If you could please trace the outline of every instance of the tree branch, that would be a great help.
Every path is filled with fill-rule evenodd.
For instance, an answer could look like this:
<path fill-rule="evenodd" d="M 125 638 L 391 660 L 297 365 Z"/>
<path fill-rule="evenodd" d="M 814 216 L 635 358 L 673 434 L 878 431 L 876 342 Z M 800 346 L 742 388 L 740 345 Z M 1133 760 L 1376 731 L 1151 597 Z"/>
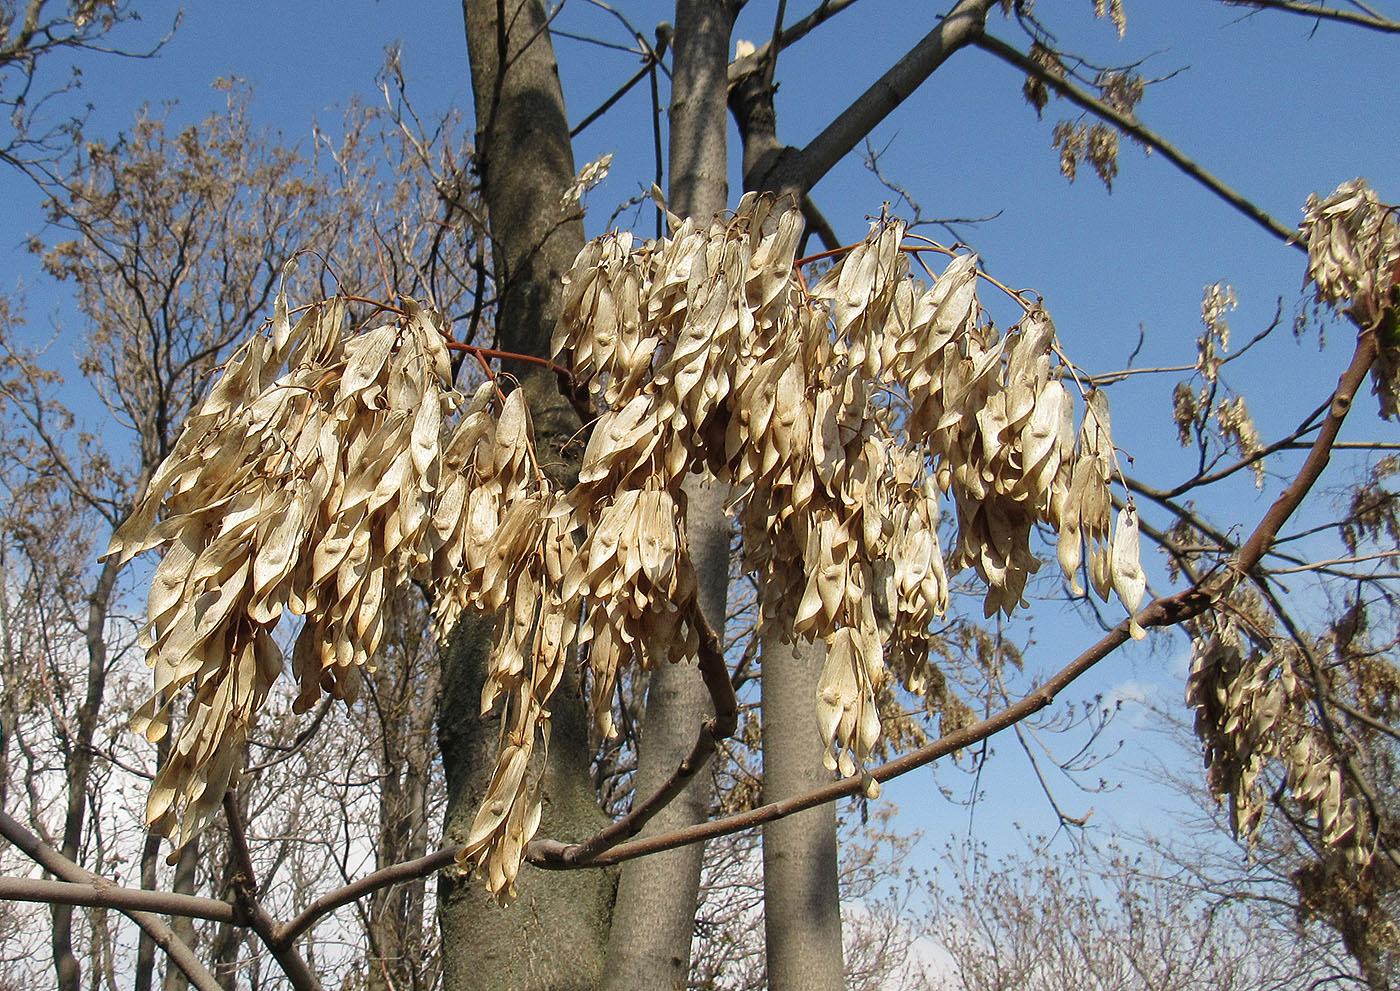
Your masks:
<path fill-rule="evenodd" d="M 842 158 L 849 152 L 956 51 L 976 42 L 984 31 L 987 11 L 997 0 L 959 0 L 952 10 L 919 42 L 798 153 L 780 162 L 765 184 L 765 188 L 781 192 L 795 191 L 804 195 Z"/>
<path fill-rule="evenodd" d="M 239 908 L 247 918 L 247 924 L 259 937 L 273 955 L 296 991 L 323 991 L 321 983 L 306 961 L 295 948 L 293 941 L 283 936 L 277 923 L 257 899 L 257 886 L 249 847 L 234 792 L 230 790 L 224 793 L 223 807 L 230 831 L 230 844 L 236 871 L 232 879 L 232 886 Z"/>
<path fill-rule="evenodd" d="M 779 46 L 780 50 L 789 47 L 824 22 L 852 5 L 856 0 L 825 0 L 809 14 L 782 30 Z M 728 80 L 731 85 L 744 76 L 757 71 L 772 51 L 772 44 L 770 40 L 748 55 L 734 60 L 728 67 Z"/>
<path fill-rule="evenodd" d="M 553 840 L 530 841 L 525 856 L 532 863 L 557 869 L 586 866 L 606 851 L 637 835 L 652 818 L 678 796 L 714 753 L 720 741 L 734 734 L 738 720 L 738 703 L 718 638 L 696 602 L 692 601 L 689 620 L 696 625 L 700 635 L 699 668 L 715 709 L 715 716 L 705 720 L 690 753 L 654 793 L 637 805 L 626 815 L 581 843 L 567 844 Z"/>
<path fill-rule="evenodd" d="M 128 909 L 240 925 L 245 922 L 234 905 L 219 900 L 169 892 L 125 887 L 100 876 L 93 882 L 63 881 L 7 876 L 0 876 L 0 900 L 7 900 L 106 908 L 124 911 Z"/>
<path fill-rule="evenodd" d="M 1160 153 L 1187 175 L 1194 179 L 1244 215 L 1284 241 L 1306 250 L 1299 238 L 1299 232 L 1286 226 L 1203 168 L 1174 146 L 1136 120 L 1079 88 L 1068 80 L 1048 70 L 1005 42 L 984 33 L 973 39 L 972 43 L 1043 82 L 1073 103 L 1112 124 L 1120 130 Z"/>
<path fill-rule="evenodd" d="M 64 881 L 98 886 L 114 883 L 83 868 L 43 842 L 7 813 L 0 811 L 0 835 L 50 873 Z M 220 991 L 220 986 L 213 976 L 187 945 L 177 937 L 166 922 L 151 913 L 130 908 L 121 908 L 122 912 L 145 931 L 199 991 Z"/>
<path fill-rule="evenodd" d="M 1331 20 L 1387 33 L 1400 33 L 1400 22 L 1367 14 L 1328 7 L 1315 3 L 1300 2 L 1296 0 L 1221 0 L 1225 5 L 1246 7 L 1258 9 L 1282 11 L 1327 20 Z"/>
<path fill-rule="evenodd" d="M 314 901 L 295 918 L 278 928 L 275 938 L 280 942 L 292 943 L 328 914 L 377 890 L 423 877 L 452 865 L 463 846 L 453 845 L 416 859 L 389 866 L 327 893 Z"/>
<path fill-rule="evenodd" d="M 1374 330 L 1359 334 L 1356 349 L 1329 402 L 1328 413 L 1295 482 L 1281 494 L 1240 549 L 1225 576 L 1210 586 L 1208 576 L 1185 590 L 1156 599 L 1134 617 L 1142 627 L 1173 626 L 1200 615 L 1231 590 L 1258 563 L 1284 523 L 1315 484 L 1329 460 L 1331 448 L 1359 388 L 1379 352 Z M 949 734 L 918 749 L 870 770 L 867 777 L 883 783 L 996 734 L 1051 704 L 1060 692 L 1129 639 L 1130 621 L 1125 619 L 1053 676 L 1017 702 L 982 721 Z M 865 779 L 852 776 L 797 797 L 647 839 L 621 843 L 583 863 L 567 863 L 551 841 L 532 841 L 531 850 L 546 850 L 546 859 L 529 858 L 540 867 L 559 869 L 603 867 L 634 858 L 738 832 L 862 791 Z M 381 887 L 420 877 L 451 865 L 462 846 L 452 846 L 420 858 L 377 871 L 318 900 L 277 934 L 281 940 L 293 940 L 322 916 Z"/>

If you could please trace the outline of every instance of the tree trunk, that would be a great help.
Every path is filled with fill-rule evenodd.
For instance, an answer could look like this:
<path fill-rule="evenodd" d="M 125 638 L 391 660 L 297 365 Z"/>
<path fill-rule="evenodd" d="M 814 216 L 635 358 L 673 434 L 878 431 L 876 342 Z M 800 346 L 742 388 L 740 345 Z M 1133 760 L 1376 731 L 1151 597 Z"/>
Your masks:
<path fill-rule="evenodd" d="M 542 3 L 537 0 L 463 0 L 478 133 L 476 162 L 489 221 L 498 296 L 497 341 L 504 350 L 546 356 L 559 308 L 561 279 L 584 242 L 581 222 L 557 207 L 575 172 L 564 103 Z M 516 881 L 520 899 L 511 907 L 499 908 L 480 881 L 448 869 L 439 876 L 439 912 L 445 989 L 586 990 L 600 984 L 615 884 L 615 871 L 542 872 L 526 866 Z M 460 624 L 444 654 L 439 738 L 448 790 L 446 842 L 463 840 L 487 786 L 497 736 L 495 726 L 477 716 L 491 622 L 469 617 Z M 608 822 L 595 800 L 589 773 L 589 727 L 575 670 L 569 671 L 554 698 L 548 765 L 543 780 L 543 833 L 563 839 L 583 839 Z M 526 364 L 505 364 L 528 394 L 542 463 L 558 464 L 567 460 L 562 448 L 578 427 L 577 417 L 560 395 L 551 373 Z"/>
<path fill-rule="evenodd" d="M 85 633 L 88 660 L 85 698 L 78 712 L 74 736 L 67 741 L 65 760 L 68 782 L 67 806 L 60 851 L 68 860 L 79 862 L 88 800 L 87 789 L 91 772 L 93 753 L 92 744 L 104 696 L 107 665 L 107 646 L 105 640 L 105 624 L 109 602 L 118 572 L 117 559 L 110 558 L 103 566 L 89 599 Z M 53 922 L 52 945 L 58 991 L 80 991 L 80 968 L 73 951 L 72 938 L 73 906 L 55 905 L 51 908 Z"/>
<path fill-rule="evenodd" d="M 424 827 L 433 752 L 431 734 L 438 715 L 438 662 L 423 634 L 427 617 L 415 590 L 399 589 L 386 602 L 393 655 L 386 658 L 368 678 L 373 689 L 371 710 L 379 725 L 371 729 L 380 739 L 379 838 L 375 848 L 376 869 L 414 859 L 427 853 L 427 837 Z M 369 991 L 419 991 L 437 984 L 430 962 L 425 960 L 422 928 L 425 882 L 421 879 L 374 891 L 370 896 L 366 984 Z"/>
<path fill-rule="evenodd" d="M 763 829 L 766 965 L 770 991 L 840 991 L 845 987 L 841 925 L 835 805 L 827 804 L 768 824 Z M 761 706 L 764 803 L 769 803 L 805 793 L 832 780 L 823 763 L 823 750 L 816 720 L 817 687 L 825 653 L 823 645 L 801 641 L 784 645 L 773 633 L 764 634 L 761 645 Z M 743 165 L 746 189 L 765 190 L 800 203 L 806 190 L 788 183 L 772 189 L 766 180 L 782 172 L 782 163 L 797 153 L 778 142 L 771 79 L 761 69 L 740 79 L 729 95 L 743 143 Z M 784 615 L 790 623 L 794 604 L 765 587 L 761 605 L 764 617 Z"/>
<path fill-rule="evenodd" d="M 670 209 L 683 217 L 692 216 L 703 222 L 727 206 L 726 96 L 728 47 L 735 11 L 731 3 L 712 0 L 677 0 L 674 39 L 669 151 Z M 683 990 L 687 984 L 704 846 L 697 844 L 626 863 L 621 870 L 604 987 L 611 991 L 647 988 Z M 695 662 L 664 666 L 651 675 L 640 740 L 634 802 L 654 793 L 691 750 L 702 722 L 714 710 Z M 724 510 L 728 487 L 692 478 L 686 482 L 688 539 L 697 571 L 701 610 L 722 641 L 727 601 L 731 528 Z M 712 788 L 708 774 L 701 774 L 646 826 L 641 836 L 653 835 L 703 821 L 708 813 Z"/>
<path fill-rule="evenodd" d="M 154 986 L 155 961 L 157 947 L 153 938 L 142 929 L 139 939 L 133 987 L 134 991 L 150 991 Z M 158 833 L 148 830 L 143 843 L 140 860 L 141 888 L 155 891 L 158 878 L 157 874 L 161 837 Z M 157 769 L 163 766 L 168 757 L 173 735 L 168 733 L 157 743 L 156 762 Z"/>
<path fill-rule="evenodd" d="M 841 991 L 844 987 L 835 805 L 830 803 L 766 824 L 763 830 L 766 962 L 769 991 Z M 833 777 L 824 767 L 814 701 L 825 652 L 821 644 L 783 644 L 771 633 L 763 638 L 761 692 L 764 787 L 763 802 L 768 803 L 802 794 L 829 783 Z M 764 609 L 780 607 L 765 601 Z"/>

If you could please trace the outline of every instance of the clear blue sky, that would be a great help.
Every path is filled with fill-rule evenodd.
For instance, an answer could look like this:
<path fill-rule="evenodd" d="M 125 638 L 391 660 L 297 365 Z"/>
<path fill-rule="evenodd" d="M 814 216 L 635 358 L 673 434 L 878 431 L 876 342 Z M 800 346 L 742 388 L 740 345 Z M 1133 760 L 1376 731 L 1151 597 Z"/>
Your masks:
<path fill-rule="evenodd" d="M 1001 279 L 1042 292 L 1067 351 L 1091 372 L 1122 368 L 1143 330 L 1146 341 L 1137 365 L 1191 365 L 1203 285 L 1221 280 L 1235 285 L 1241 305 L 1230 320 L 1239 341 L 1265 326 L 1282 296 L 1288 322 L 1299 308 L 1303 257 L 1228 208 L 1161 159 L 1125 142 L 1111 196 L 1085 166 L 1074 186 L 1059 175 L 1050 128 L 1074 108 L 1053 100 L 1041 122 L 1020 97 L 1021 74 L 978 50 L 961 51 L 873 134 L 885 171 L 914 194 L 929 216 L 999 218 L 962 231 Z M 1091 0 L 1041 1 L 1038 11 L 1066 47 L 1105 65 L 1146 59 L 1143 74 L 1172 78 L 1152 87 L 1139 112 L 1144 121 L 1287 224 L 1294 224 L 1306 195 L 1364 174 L 1389 202 L 1400 201 L 1400 123 L 1396 105 L 1394 37 L 1281 14 L 1250 14 L 1210 0 L 1127 0 L 1127 38 L 1120 43 L 1110 22 L 1093 20 Z M 255 85 L 254 119 L 289 136 L 308 135 L 314 118 L 330 126 L 353 93 L 374 100 L 373 78 L 386 45 L 400 43 L 412 94 L 424 112 L 471 104 L 460 9 L 456 3 L 206 1 L 188 6 L 171 41 L 154 60 L 86 59 L 82 97 L 94 105 L 92 129 L 109 136 L 128 123 L 141 103 L 179 99 L 178 116 L 194 121 L 224 100 L 209 84 L 220 76 L 240 76 Z M 800 146 L 924 32 L 945 3 L 863 0 L 781 57 L 778 134 Z M 1291 425 L 1324 398 L 1346 358 L 1337 347 L 1318 354 L 1315 334 L 1298 343 L 1284 330 L 1241 380 L 1266 439 Z M 1145 479 L 1166 483 L 1186 471 L 1170 417 L 1170 391 L 1179 376 L 1165 376 L 1113 392 L 1115 437 Z M 579 164 L 608 151 L 616 154 L 611 176 L 590 198 L 597 219 L 652 181 L 645 84 L 585 133 L 577 147 Z M 38 278 L 21 244 L 39 225 L 33 188 L 0 171 L 0 285 L 24 282 L 36 335 L 54 314 L 75 334 L 59 288 Z M 1069 693 L 1144 693 L 1180 700 L 1185 641 L 1162 633 L 1155 650 L 1124 651 Z M 638 60 L 627 54 L 560 38 L 557 48 L 571 116 L 579 120 L 634 71 Z M 856 240 L 889 194 L 864 170 L 857 153 L 819 184 L 813 196 L 845 240 Z M 1013 743 L 1001 743 L 1002 756 L 981 778 L 988 802 L 977 813 L 979 827 L 1018 821 L 1042 829 L 1046 820 Z M 1037 603 L 1035 623 L 1013 635 L 1036 641 L 1027 658 L 1032 669 L 1053 670 L 1097 636 L 1053 603 Z M 890 790 L 931 836 L 966 826 L 966 810 L 947 810 L 921 775 Z M 617 22 L 582 0 L 570 0 L 557 26 L 628 43 Z M 146 20 L 124 35 L 134 47 L 164 32 L 179 6 L 165 1 L 138 4 Z M 1220 507 L 1230 521 L 1251 527 L 1268 503 L 1245 482 Z M 771 32 L 771 4 L 750 2 L 735 36 L 761 43 Z M 1134 785 L 1124 801 L 1074 800 L 1072 812 L 1096 805 L 1129 821 L 1142 815 L 1144 791 Z M 617 4 L 646 33 L 671 10 L 655 1 Z M 1352 437 L 1394 436 L 1367 402 L 1358 411 Z M 1024 48 L 1019 29 L 995 13 L 993 33 Z M 1148 752 L 1132 747 L 1114 768 L 1145 760 Z M 793 3 L 788 16 L 804 14 L 811 3 Z"/>

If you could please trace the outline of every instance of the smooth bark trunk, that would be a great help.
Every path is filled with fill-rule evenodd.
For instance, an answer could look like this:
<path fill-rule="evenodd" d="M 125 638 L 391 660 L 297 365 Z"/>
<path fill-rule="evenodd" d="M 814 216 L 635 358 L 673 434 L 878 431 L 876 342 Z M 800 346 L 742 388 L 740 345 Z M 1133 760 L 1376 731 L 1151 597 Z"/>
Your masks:
<path fill-rule="evenodd" d="M 766 962 L 769 991 L 840 991 L 845 987 L 840 906 L 835 804 L 828 803 L 763 826 Z M 824 768 L 815 705 L 824 652 L 822 644 L 783 644 L 770 634 L 762 643 L 762 680 L 763 801 L 767 803 L 803 794 L 830 782 L 833 776 Z"/>
<path fill-rule="evenodd" d="M 712 0 L 681 0 L 676 4 L 669 147 L 670 209 L 682 217 L 692 216 L 702 223 L 727 206 L 726 79 L 728 49 L 735 11 L 731 3 Z M 632 991 L 637 988 L 684 989 L 687 985 L 704 847 L 697 844 L 627 863 L 621 870 L 604 986 L 609 991 Z M 634 802 L 654 793 L 691 750 L 703 720 L 714 712 L 695 662 L 664 666 L 651 675 L 639 746 Z M 724 510 L 728 488 L 693 477 L 686 482 L 688 539 L 697 571 L 701 609 L 722 641 L 727 601 L 731 526 Z M 713 788 L 710 775 L 702 773 L 643 829 L 644 837 L 699 823 L 708 815 Z"/>
<path fill-rule="evenodd" d="M 770 991 L 840 991 L 844 985 L 835 807 L 830 803 L 766 825 L 763 829 L 765 959 Z M 829 782 L 815 712 L 818 681 L 824 657 L 824 645 L 804 642 L 783 643 L 770 631 L 761 642 L 761 694 L 763 801 L 767 803 L 797 796 Z M 761 69 L 742 78 L 729 94 L 743 143 L 745 189 L 765 191 L 800 203 L 806 190 L 793 183 L 770 185 L 798 152 L 779 143 L 770 74 Z M 764 616 L 792 618 L 791 606 L 779 592 L 764 587 L 761 605 Z"/>

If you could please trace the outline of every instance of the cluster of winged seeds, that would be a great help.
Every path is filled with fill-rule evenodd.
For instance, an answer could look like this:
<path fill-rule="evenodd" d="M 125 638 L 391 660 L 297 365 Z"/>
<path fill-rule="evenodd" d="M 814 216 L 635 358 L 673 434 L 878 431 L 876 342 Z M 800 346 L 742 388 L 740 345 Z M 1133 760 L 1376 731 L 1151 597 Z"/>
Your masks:
<path fill-rule="evenodd" d="M 1204 746 L 1208 785 L 1212 793 L 1227 800 L 1233 830 L 1252 841 L 1274 796 L 1264 772 L 1270 762 L 1281 764 L 1290 795 L 1318 822 L 1321 840 L 1357 864 L 1369 862 L 1375 851 L 1375 817 L 1365 798 L 1346 785 L 1345 759 L 1324 729 L 1310 719 L 1313 703 L 1311 691 L 1295 671 L 1304 662 L 1293 642 L 1245 633 L 1232 616 L 1221 611 L 1205 619 L 1194 633 L 1193 657 L 1187 685 L 1187 703 L 1196 709 L 1195 729 Z"/>
<path fill-rule="evenodd" d="M 1361 327 L 1378 331 L 1381 349 L 1372 371 L 1373 388 L 1379 399 L 1381 416 L 1394 419 L 1400 412 L 1400 217 L 1395 206 L 1382 203 L 1363 178 L 1344 183 L 1326 197 L 1308 196 L 1299 237 L 1308 246 L 1309 258 L 1306 280 L 1314 284 L 1317 301 L 1349 312 Z"/>
<path fill-rule="evenodd" d="M 671 238 L 636 244 L 628 233 L 607 235 L 586 247 L 568 276 L 564 311 L 554 339 L 602 407 L 572 506 L 599 507 L 636 486 L 670 492 L 669 506 L 683 505 L 680 484 L 687 471 L 704 469 L 732 486 L 748 567 L 759 576 L 763 602 L 790 606 L 765 610 L 762 622 L 786 638 L 822 639 L 828 647 L 817 706 L 831 765 L 850 775 L 863 765 L 879 735 L 876 695 L 885 677 L 885 655 L 925 652 L 929 625 L 947 606 L 947 570 L 972 567 L 987 584 L 986 614 L 1014 609 L 1039 562 L 1030 549 L 1031 531 L 1041 523 L 1058 531 L 1060 564 L 1074 584 L 1087 543 L 1090 581 L 1103 597 L 1114 588 L 1132 613 L 1145 591 L 1135 512 L 1127 508 L 1111 533 L 1110 479 L 1115 465 L 1105 396 L 1092 392 L 1078 432 L 1049 316 L 1036 304 L 1003 336 L 982 315 L 975 255 L 956 256 L 927 289 L 912 280 L 901 222 L 882 218 L 809 289 L 793 270 L 802 222 L 797 211 L 774 212 L 772 200 L 751 196 L 707 227 L 676 221 Z M 957 548 L 946 564 L 936 536 L 940 490 L 952 493 L 959 521 Z"/>
<path fill-rule="evenodd" d="M 1193 631 L 1194 649 L 1186 699 L 1196 710 L 1195 729 L 1204 746 L 1210 790 L 1228 800 L 1233 828 L 1249 838 L 1257 831 L 1267 806 L 1274 801 L 1263 773 L 1271 762 L 1281 768 L 1289 793 L 1317 822 L 1322 841 L 1357 863 L 1367 863 L 1375 853 L 1376 819 L 1367 798 L 1348 782 L 1348 757 L 1315 718 L 1313 691 L 1294 671 L 1304 659 L 1294 641 L 1269 635 L 1270 616 L 1259 604 L 1246 598 L 1199 621 Z M 1343 184 L 1325 197 L 1310 195 L 1298 237 L 1309 249 L 1307 281 L 1313 283 L 1317 301 L 1348 314 L 1361 330 L 1377 334 L 1378 351 L 1371 377 L 1383 417 L 1396 417 L 1400 393 L 1400 226 L 1395 207 L 1383 204 L 1361 178 Z"/>
<path fill-rule="evenodd" d="M 247 730 L 284 665 L 273 633 L 285 609 L 306 617 L 292 651 L 291 668 L 301 687 L 295 706 L 303 712 L 327 693 L 353 700 L 364 667 L 381 641 L 385 590 L 425 564 L 430 534 L 441 527 L 442 425 L 460 398 L 447 387 L 450 366 L 439 316 L 410 306 L 403 321 L 358 334 L 347 332 L 344 300 L 313 306 L 293 325 L 281 297 L 270 337 L 257 335 L 232 358 L 208 397 L 189 418 L 173 449 L 156 471 L 134 513 L 115 535 L 106 553 L 126 558 L 164 544 L 165 554 L 150 584 L 147 623 L 141 634 L 155 677 L 154 695 L 136 713 L 133 726 L 154 742 L 167 733 L 171 706 L 186 686 L 195 686 L 186 717 L 151 790 L 146 817 L 167 837 L 181 820 L 181 843 L 219 806 L 243 749 Z"/>
<path fill-rule="evenodd" d="M 593 720 L 607 734 L 618 671 L 696 655 L 699 642 L 682 481 L 701 470 L 730 485 L 749 566 L 761 580 L 768 631 L 825 642 L 828 650 L 816 704 L 831 766 L 857 774 L 876 745 L 887 658 L 896 671 L 925 671 L 931 625 L 948 607 L 948 571 L 971 567 L 987 584 L 986 612 L 1013 610 L 1038 562 L 1029 545 L 1037 525 L 1057 531 L 1059 561 L 1074 587 L 1085 555 L 1090 582 L 1105 599 L 1114 588 L 1131 614 L 1145 591 L 1132 508 L 1110 533 L 1113 460 L 1106 398 L 1090 392 L 1079 429 L 1049 317 L 1037 303 L 1003 336 L 983 316 L 975 256 L 957 255 L 928 288 L 912 280 L 900 222 L 882 218 L 809 289 L 794 267 L 802 217 L 752 195 L 707 226 L 674 220 L 672 237 L 641 243 L 617 233 L 589 242 L 570 271 L 554 346 L 591 390 L 599 408 L 576 484 L 562 492 L 537 467 L 525 394 L 488 381 L 470 398 L 453 391 L 443 318 L 406 301 L 397 321 L 361 334 L 348 327 L 342 300 L 314 305 L 294 325 L 280 296 L 271 334 L 243 347 L 189 423 L 109 551 L 126 557 L 165 544 L 144 633 L 157 689 L 135 720 L 152 740 L 165 733 L 173 700 L 192 684 L 188 714 L 152 791 L 147 816 L 168 836 L 180 821 L 182 841 L 215 809 L 236 767 L 248 727 L 283 665 L 272 634 L 284 609 L 305 617 L 291 658 L 302 710 L 327 693 L 350 699 L 379 642 L 385 591 L 412 578 L 432 591 L 435 621 L 444 636 L 467 608 L 498 616 L 482 709 L 501 711 L 501 752 L 462 857 L 484 872 L 490 889 L 507 898 L 540 816 L 539 757 L 548 740 L 548 703 L 571 657 L 588 666 Z M 956 549 L 946 562 L 937 535 L 942 494 L 952 493 L 958 524 Z"/>

